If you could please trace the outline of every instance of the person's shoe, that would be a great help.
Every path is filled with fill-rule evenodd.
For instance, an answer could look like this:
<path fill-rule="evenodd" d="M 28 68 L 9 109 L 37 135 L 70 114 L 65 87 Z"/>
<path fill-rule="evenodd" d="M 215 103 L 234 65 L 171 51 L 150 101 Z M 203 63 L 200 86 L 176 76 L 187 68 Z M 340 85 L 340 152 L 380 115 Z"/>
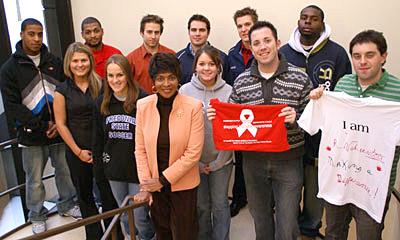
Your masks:
<path fill-rule="evenodd" d="M 231 217 L 234 217 L 239 213 L 240 209 L 241 209 L 247 205 L 247 202 L 239 204 L 239 203 L 232 202 L 230 205 L 230 209 Z"/>
<path fill-rule="evenodd" d="M 67 217 L 71 217 L 75 220 L 81 220 L 82 218 L 82 216 L 79 206 L 76 205 L 74 206 L 66 212 L 60 215 L 63 216 Z"/>
<path fill-rule="evenodd" d="M 46 222 L 44 221 L 34 221 L 30 222 L 32 223 L 32 230 L 33 234 L 38 234 L 46 231 Z"/>

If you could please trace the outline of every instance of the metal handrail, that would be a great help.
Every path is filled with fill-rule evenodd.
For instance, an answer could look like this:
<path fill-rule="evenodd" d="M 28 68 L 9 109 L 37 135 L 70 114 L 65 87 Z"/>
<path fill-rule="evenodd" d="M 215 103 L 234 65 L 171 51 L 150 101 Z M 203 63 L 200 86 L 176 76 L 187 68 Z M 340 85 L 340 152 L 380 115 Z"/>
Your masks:
<path fill-rule="evenodd" d="M 393 188 L 392 194 L 393 194 L 399 203 L 400 203 L 400 193 L 397 189 Z"/>
<path fill-rule="evenodd" d="M 25 183 L 18 185 L 9 189 L 5 191 L 0 193 L 0 198 L 15 191 L 19 190 L 26 187 L 26 183 Z M 46 180 L 55 176 L 54 172 L 53 174 L 50 174 L 43 177 L 42 180 Z"/>
<path fill-rule="evenodd" d="M 122 214 L 118 214 L 114 216 L 111 222 L 108 227 L 104 233 L 102 238 L 101 239 L 101 240 L 105 240 L 108 239 L 113 230 L 115 225 L 120 223 L 118 221 L 121 215 Z M 130 233 L 134 233 L 135 232 L 134 223 L 134 215 L 132 211 L 133 210 L 128 210 L 129 225 Z M 124 206 L 128 205 L 130 200 L 134 201 L 134 196 L 127 196 L 121 205 L 121 207 L 126 207 Z M 131 234 L 131 240 L 136 240 L 136 238 L 135 234 Z M 144 203 L 148 204 L 148 200 Z"/>
<path fill-rule="evenodd" d="M 11 139 L 0 143 L 0 150 L 4 149 L 4 148 L 13 144 L 16 144 L 17 143 L 17 139 L 15 138 L 13 139 Z"/>
<path fill-rule="evenodd" d="M 132 209 L 143 206 L 148 204 L 148 201 L 139 203 L 132 204 L 128 205 L 130 200 L 134 201 L 133 200 L 133 196 L 127 196 L 124 200 L 121 207 L 117 209 L 112 210 L 93 216 L 86 218 L 85 219 L 48 230 L 42 233 L 22 238 L 24 240 L 36 240 L 43 239 L 49 237 L 80 227 L 97 222 L 109 217 L 114 216 L 112 221 L 104 234 L 102 238 L 104 240 L 110 237 L 111 234 L 113 240 L 117 239 L 117 235 L 115 225 L 118 221 L 120 217 L 123 212 L 128 211 L 129 221 L 129 225 L 131 232 L 134 232 L 134 217 Z M 22 189 L 26 187 L 26 183 L 23 183 L 0 193 L 0 198 L 18 190 Z M 0 143 L 0 150 L 17 143 L 17 138 Z M 25 227 L 31 223 L 27 222 L 6 233 L 1 238 L 8 236 Z M 50 174 L 43 177 L 42 180 L 46 180 L 55 176 L 55 174 Z M 136 240 L 135 234 L 131 234 L 131 240 Z"/>
<path fill-rule="evenodd" d="M 62 233 L 83 226 L 96 222 L 109 217 L 114 216 L 109 226 L 106 230 L 101 240 L 104 240 L 112 236 L 112 240 L 117 238 L 115 226 L 123 212 L 128 211 L 130 233 L 134 233 L 134 215 L 132 209 L 148 204 L 148 201 L 144 202 L 127 205 L 131 199 L 133 202 L 133 196 L 127 196 L 124 200 L 121 207 L 117 209 L 111 210 L 104 213 L 89 217 L 82 220 L 51 229 L 39 234 L 23 238 L 20 240 L 37 240 L 42 239 Z M 0 198 L 23 188 L 27 185 L 24 183 L 9 189 L 1 193 L 0 194 Z M 16 138 L 0 143 L 0 150 L 2 150 L 8 146 L 18 143 Z M 7 236 L 21 229 L 30 223 L 26 223 L 21 225 L 2 236 L 3 237 Z M 400 192 L 394 188 L 392 193 L 400 204 Z M 45 180 L 55 176 L 54 174 L 49 174 L 41 179 Z M 131 240 L 136 240 L 135 234 L 131 234 Z"/>
<path fill-rule="evenodd" d="M 104 240 L 110 237 L 111 234 L 113 240 L 117 238 L 115 227 L 115 225 L 123 212 L 128 211 L 130 232 L 134 233 L 134 215 L 132 209 L 143 206 L 148 204 L 148 201 L 139 203 L 136 203 L 128 205 L 129 201 L 133 200 L 133 196 L 127 196 L 124 200 L 122 205 L 120 208 L 108 211 L 104 213 L 89 217 L 82 220 L 51 229 L 39 234 L 34 235 L 20 239 L 21 240 L 39 240 L 69 231 L 79 227 L 94 223 L 109 217 L 114 216 L 112 221 L 101 239 Z M 399 202 L 400 200 L 400 196 L 399 192 L 395 189 L 393 189 L 393 194 Z M 131 234 L 131 240 L 136 240 L 136 236 L 133 234 Z"/>
<path fill-rule="evenodd" d="M 22 183 L 24 184 L 21 184 L 6 190 L 6 191 L 0 193 L 0 198 L 15 191 L 19 190 L 25 187 L 26 185 L 26 183 Z M 17 138 L 14 138 L 0 143 L 0 150 L 2 150 L 9 146 L 10 146 L 17 143 Z M 55 174 L 50 174 L 48 175 L 43 177 L 42 180 L 45 180 L 51 178 L 55 176 Z"/>
<path fill-rule="evenodd" d="M 26 183 L 25 183 L 18 185 L 6 190 L 6 191 L 0 193 L 0 198 L 1 198 L 10 194 L 13 192 L 17 191 L 26 187 Z M 22 229 L 31 223 L 27 222 L 26 222 L 21 225 L 11 230 L 0 236 L 0 239 L 4 238 Z M 3 150 L 8 147 L 14 144 L 16 144 L 18 143 L 17 138 L 15 138 L 0 143 L 0 150 Z M 55 176 L 54 172 L 53 174 L 50 174 L 43 177 L 42 180 L 46 180 Z"/>
<path fill-rule="evenodd" d="M 133 217 L 132 209 L 146 205 L 148 201 L 145 202 L 135 203 L 115 209 L 93 216 L 74 222 L 54 228 L 48 230 L 44 232 L 34 235 L 19 239 L 22 240 L 39 240 L 69 231 L 79 227 L 85 226 L 91 224 L 118 214 L 119 215 L 126 211 L 130 212 Z M 110 232 L 112 233 L 112 238 L 113 240 L 117 239 L 116 228 L 113 226 L 112 230 L 107 229 L 107 233 Z M 128 203 L 130 199 L 133 199 L 133 196 L 127 196 L 124 201 L 124 203 Z M 135 240 L 136 238 L 135 234 L 132 234 L 131 235 L 131 239 Z M 130 221 L 133 228 L 133 222 Z M 131 231 L 134 233 L 134 229 Z M 114 216 L 113 220 L 116 218 Z M 103 238 L 105 239 L 103 235 Z"/>

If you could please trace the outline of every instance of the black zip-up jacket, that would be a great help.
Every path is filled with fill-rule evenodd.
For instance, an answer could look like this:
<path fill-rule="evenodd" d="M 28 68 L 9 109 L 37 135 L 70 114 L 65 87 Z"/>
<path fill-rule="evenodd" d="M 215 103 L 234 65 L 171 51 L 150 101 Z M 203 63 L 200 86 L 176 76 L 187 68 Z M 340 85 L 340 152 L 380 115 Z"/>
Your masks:
<path fill-rule="evenodd" d="M 53 102 L 54 90 L 58 84 L 66 79 L 64 74 L 61 59 L 48 52 L 47 47 L 43 44 L 40 50 L 40 63 L 37 68 L 32 60 L 27 56 L 23 50 L 21 40 L 16 45 L 16 51 L 3 65 L 0 71 L 0 85 L 7 117 L 16 123 L 18 139 L 19 143 L 26 146 L 34 146 L 47 145 L 63 141 L 60 137 L 52 138 L 47 138 L 46 133 L 48 129 L 48 121 L 54 121 Z"/>
<path fill-rule="evenodd" d="M 110 114 L 104 116 L 101 112 L 101 104 L 103 100 L 103 94 L 98 98 L 94 114 L 92 151 L 95 164 L 102 164 L 107 179 L 110 180 L 133 183 L 139 183 L 137 172 L 135 156 L 134 157 L 135 143 L 136 112 L 136 108 L 130 113 L 126 113 L 123 108 L 123 102 L 119 101 L 113 96 L 111 97 L 109 106 Z M 138 99 L 145 97 L 147 94 L 144 90 L 140 89 Z"/>

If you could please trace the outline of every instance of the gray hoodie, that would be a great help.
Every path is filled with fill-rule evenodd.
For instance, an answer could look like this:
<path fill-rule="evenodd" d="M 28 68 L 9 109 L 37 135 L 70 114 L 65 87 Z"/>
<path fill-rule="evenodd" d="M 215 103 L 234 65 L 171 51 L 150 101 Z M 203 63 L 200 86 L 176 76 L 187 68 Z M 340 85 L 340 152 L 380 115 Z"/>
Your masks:
<path fill-rule="evenodd" d="M 214 86 L 209 89 L 201 83 L 196 72 L 192 76 L 192 77 L 190 82 L 183 85 L 180 89 L 180 93 L 189 96 L 193 97 L 202 101 L 203 105 L 204 126 L 205 132 L 204 140 L 204 144 L 201 157 L 199 163 L 200 170 L 204 164 L 208 163 L 211 171 L 215 171 L 221 168 L 226 164 L 233 160 L 233 151 L 218 151 L 215 146 L 213 138 L 212 127 L 212 122 L 208 120 L 206 114 L 206 110 L 209 104 L 210 99 L 217 98 L 222 102 L 228 102 L 231 93 L 232 87 L 225 82 L 218 73 L 217 81 Z"/>

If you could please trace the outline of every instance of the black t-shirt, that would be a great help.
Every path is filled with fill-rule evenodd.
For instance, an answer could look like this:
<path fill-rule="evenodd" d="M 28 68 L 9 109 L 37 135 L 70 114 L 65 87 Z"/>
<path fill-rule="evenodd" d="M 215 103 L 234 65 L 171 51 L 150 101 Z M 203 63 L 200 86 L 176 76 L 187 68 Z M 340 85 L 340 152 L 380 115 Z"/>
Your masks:
<path fill-rule="evenodd" d="M 66 123 L 77 145 L 81 148 L 90 150 L 91 146 L 92 135 L 93 111 L 95 106 L 95 102 L 92 98 L 88 87 L 85 93 L 78 87 L 72 79 L 68 79 L 62 83 L 57 86 L 56 91 L 63 95 L 65 99 L 66 109 Z"/>

